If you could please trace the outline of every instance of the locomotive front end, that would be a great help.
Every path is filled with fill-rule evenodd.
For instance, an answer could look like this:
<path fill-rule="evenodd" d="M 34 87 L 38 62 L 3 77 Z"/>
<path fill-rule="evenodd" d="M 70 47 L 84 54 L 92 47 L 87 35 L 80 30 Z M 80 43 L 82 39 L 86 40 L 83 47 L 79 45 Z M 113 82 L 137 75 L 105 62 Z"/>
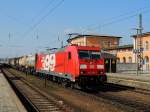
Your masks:
<path fill-rule="evenodd" d="M 96 49 L 92 48 L 91 50 L 89 46 L 89 49 L 80 49 L 78 50 L 79 64 L 79 81 L 80 85 L 84 86 L 85 85 L 91 85 L 89 86 L 94 85 L 94 86 L 96 85 L 100 85 L 102 83 L 107 81 L 107 77 L 105 73 L 104 63 L 104 59 L 101 58 L 101 53 L 99 48 L 94 48 Z"/>

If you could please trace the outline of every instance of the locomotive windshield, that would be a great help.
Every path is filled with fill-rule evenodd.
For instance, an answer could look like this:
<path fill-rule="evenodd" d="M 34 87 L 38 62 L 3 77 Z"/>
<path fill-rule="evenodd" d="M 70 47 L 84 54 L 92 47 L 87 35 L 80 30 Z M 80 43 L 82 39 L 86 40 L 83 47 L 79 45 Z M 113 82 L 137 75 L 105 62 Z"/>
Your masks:
<path fill-rule="evenodd" d="M 85 50 L 79 50 L 79 58 L 82 59 L 100 59 L 100 52 L 99 51 Z"/>

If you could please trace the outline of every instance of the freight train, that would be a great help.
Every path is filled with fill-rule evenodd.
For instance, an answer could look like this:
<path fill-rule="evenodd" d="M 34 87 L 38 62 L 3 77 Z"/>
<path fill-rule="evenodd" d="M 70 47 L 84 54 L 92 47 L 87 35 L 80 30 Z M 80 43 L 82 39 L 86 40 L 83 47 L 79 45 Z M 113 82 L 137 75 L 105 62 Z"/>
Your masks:
<path fill-rule="evenodd" d="M 79 46 L 75 45 L 71 45 L 63 48 L 57 49 L 52 49 L 48 52 L 43 52 L 32 55 L 15 58 L 10 59 L 9 61 L 10 65 L 14 66 L 18 69 L 30 73 L 37 75 L 47 76 L 49 79 L 65 85 L 66 86 L 72 86 L 70 87 L 78 86 L 82 88 L 86 88 L 101 85 L 102 83 L 107 81 L 107 77 L 105 73 L 104 63 L 104 59 L 102 58 L 101 57 L 101 49 L 98 47 Z"/>

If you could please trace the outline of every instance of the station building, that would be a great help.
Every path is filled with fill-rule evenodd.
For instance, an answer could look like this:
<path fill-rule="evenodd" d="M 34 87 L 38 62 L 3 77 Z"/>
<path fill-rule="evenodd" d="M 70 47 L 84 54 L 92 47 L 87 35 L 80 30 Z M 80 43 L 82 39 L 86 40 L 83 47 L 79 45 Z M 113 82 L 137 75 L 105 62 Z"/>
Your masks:
<path fill-rule="evenodd" d="M 115 72 L 114 68 L 117 67 L 114 65 L 121 63 L 119 64 L 129 65 L 128 67 L 129 69 L 134 65 L 132 64 L 136 65 L 137 61 L 137 55 L 134 51 L 141 48 L 142 50 L 142 58 L 143 64 L 142 62 L 143 71 L 149 71 L 150 69 L 150 60 L 149 62 L 150 56 L 150 32 L 147 32 L 137 37 L 137 35 L 132 35 L 133 43 L 133 44 L 124 45 L 120 46 L 120 39 L 123 37 L 105 35 L 79 35 L 72 37 L 74 38 L 70 38 L 67 40 L 70 44 L 74 44 L 84 46 L 96 46 L 102 48 L 103 54 L 104 59 L 105 57 L 105 63 L 107 70 L 105 71 L 110 72 Z"/>
<path fill-rule="evenodd" d="M 116 48 L 118 47 L 120 42 L 120 38 L 123 38 L 121 37 L 114 36 L 102 35 L 78 35 L 72 38 L 70 38 L 67 40 L 69 44 L 74 44 L 84 46 L 92 46 L 99 47 L 103 49 L 112 48 Z"/>
<path fill-rule="evenodd" d="M 142 67 L 143 71 L 149 71 L 150 69 L 150 60 L 149 62 L 150 56 L 150 32 L 145 32 L 147 33 L 142 33 L 142 35 L 139 35 L 137 38 L 137 35 L 132 35 L 133 39 L 133 44 L 126 45 L 120 46 L 119 46 L 116 48 L 105 49 L 107 50 L 105 51 L 112 53 L 116 56 L 117 60 L 117 63 L 123 63 L 127 64 L 131 63 L 134 64 L 132 63 L 137 63 L 137 52 L 134 51 L 139 50 L 137 51 L 142 52 Z"/>
<path fill-rule="evenodd" d="M 110 53 L 115 55 L 117 59 L 117 63 L 133 63 L 133 44 L 128 44 L 130 45 L 124 45 L 116 47 L 118 48 L 113 48 L 105 49 L 106 51 Z"/>
<path fill-rule="evenodd" d="M 142 33 L 142 35 L 139 35 L 137 38 L 137 35 L 133 35 L 132 38 L 133 36 L 133 46 L 134 48 L 132 49 L 137 49 L 135 48 L 140 49 L 141 47 L 142 51 L 143 57 L 142 55 L 143 61 L 143 70 L 148 71 L 150 70 L 150 60 L 149 62 L 150 56 L 150 32 L 145 32 L 147 33 Z M 136 57 L 134 52 L 133 55 L 134 62 L 136 62 Z"/>
<path fill-rule="evenodd" d="M 70 38 L 66 41 L 68 41 L 68 43 L 72 45 L 73 44 L 83 46 L 91 46 L 100 47 L 102 50 L 102 56 L 105 60 L 105 64 L 106 72 L 116 72 L 116 57 L 113 53 L 105 51 L 105 49 L 111 49 L 109 48 L 117 49 L 119 46 L 120 40 L 122 37 L 115 36 L 103 35 L 77 35 L 72 38 Z"/>

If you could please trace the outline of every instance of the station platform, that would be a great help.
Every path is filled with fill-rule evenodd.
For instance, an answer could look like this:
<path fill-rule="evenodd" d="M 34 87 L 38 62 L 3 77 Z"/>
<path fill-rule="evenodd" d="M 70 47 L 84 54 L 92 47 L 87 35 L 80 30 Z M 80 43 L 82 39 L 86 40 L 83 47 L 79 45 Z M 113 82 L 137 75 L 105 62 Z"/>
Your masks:
<path fill-rule="evenodd" d="M 127 73 L 107 73 L 108 78 L 108 82 L 111 83 L 119 84 L 122 85 L 129 86 L 137 88 L 145 89 L 150 90 L 150 74 L 138 74 L 138 75 L 134 73 L 129 73 L 131 74 Z"/>
<path fill-rule="evenodd" d="M 0 112 L 27 112 L 27 111 L 20 101 L 18 97 L 17 97 L 15 93 L 7 81 L 4 76 L 1 72 L 0 70 Z"/>

